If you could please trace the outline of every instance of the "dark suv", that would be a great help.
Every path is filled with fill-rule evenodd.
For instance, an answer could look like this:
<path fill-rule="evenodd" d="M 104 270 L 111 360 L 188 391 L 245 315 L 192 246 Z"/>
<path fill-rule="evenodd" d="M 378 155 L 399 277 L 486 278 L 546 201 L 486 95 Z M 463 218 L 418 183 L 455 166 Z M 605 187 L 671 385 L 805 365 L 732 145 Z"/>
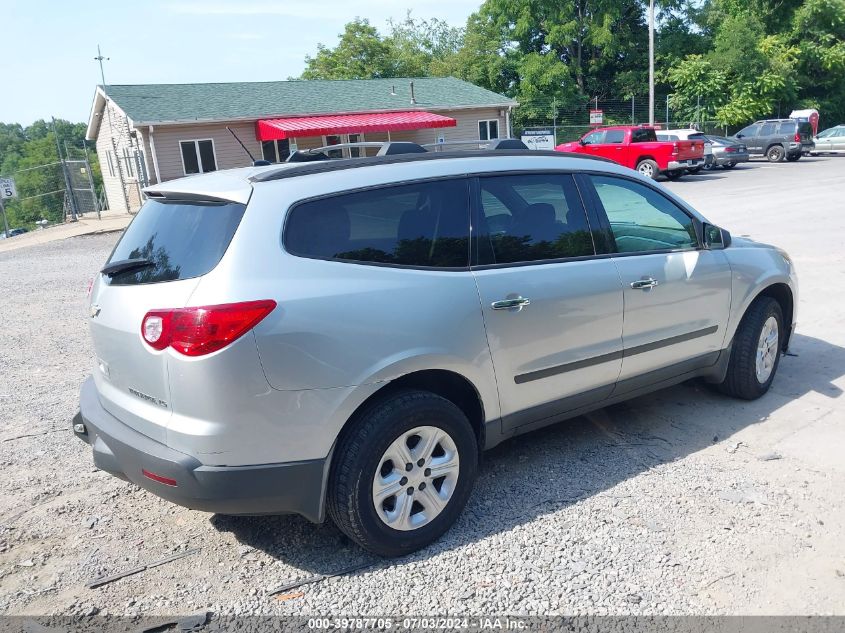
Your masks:
<path fill-rule="evenodd" d="M 771 162 L 781 162 L 785 159 L 792 162 L 799 160 L 804 153 L 808 153 L 814 149 L 811 124 L 807 122 L 800 122 L 793 119 L 771 119 L 758 121 L 737 132 L 734 137 L 746 145 L 750 156 L 764 156 Z"/>

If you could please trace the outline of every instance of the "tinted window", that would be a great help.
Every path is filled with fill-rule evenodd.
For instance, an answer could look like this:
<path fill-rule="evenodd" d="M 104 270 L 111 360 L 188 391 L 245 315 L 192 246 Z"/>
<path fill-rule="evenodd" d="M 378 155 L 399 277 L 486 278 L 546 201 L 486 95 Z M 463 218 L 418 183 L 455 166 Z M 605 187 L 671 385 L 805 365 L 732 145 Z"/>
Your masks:
<path fill-rule="evenodd" d="M 140 284 L 183 279 L 204 275 L 217 265 L 225 252 L 243 216 L 245 205 L 234 203 L 221 204 L 190 202 L 164 202 L 152 199 L 145 203 L 118 243 L 110 258 L 109 263 L 130 259 L 144 258 L 152 261 L 152 266 L 114 275 L 110 283 L 121 285 Z"/>
<path fill-rule="evenodd" d="M 765 123 L 760 130 L 759 136 L 764 137 L 771 136 L 775 134 L 776 124 L 774 123 Z"/>
<path fill-rule="evenodd" d="M 779 126 L 778 133 L 784 135 L 795 135 L 797 126 L 795 122 L 782 122 Z"/>
<path fill-rule="evenodd" d="M 547 175 L 512 175 L 481 178 L 481 214 L 479 232 L 479 263 L 486 264 L 525 262 L 593 255 L 594 249 L 587 218 L 573 179 L 568 175 L 551 174 Z"/>
<path fill-rule="evenodd" d="M 469 219 L 467 185 L 463 179 L 396 186 L 334 196 L 300 204 L 291 211 L 286 224 L 284 241 L 286 249 L 292 254 L 307 257 L 404 265 L 446 267 L 466 267 L 468 263 L 469 241 Z"/>
<path fill-rule="evenodd" d="M 644 128 L 632 131 L 631 140 L 632 143 L 643 142 L 647 142 L 656 141 L 658 137 L 653 129 L 649 128 Z"/>
<path fill-rule="evenodd" d="M 601 176 L 590 176 L 609 221 L 618 252 L 633 252 L 671 249 L 694 248 L 698 246 L 692 219 L 672 202 L 659 193 L 647 186 L 625 179 Z"/>
<path fill-rule="evenodd" d="M 687 136 L 687 140 L 701 140 L 707 142 L 708 140 L 703 133 L 694 133 L 696 134 L 691 134 Z"/>
<path fill-rule="evenodd" d="M 624 142 L 625 132 L 621 130 L 611 130 L 607 132 L 604 143 L 614 143 L 616 144 Z"/>
<path fill-rule="evenodd" d="M 760 126 L 755 124 L 747 127 L 743 129 L 736 134 L 737 137 L 752 137 L 756 136 Z"/>

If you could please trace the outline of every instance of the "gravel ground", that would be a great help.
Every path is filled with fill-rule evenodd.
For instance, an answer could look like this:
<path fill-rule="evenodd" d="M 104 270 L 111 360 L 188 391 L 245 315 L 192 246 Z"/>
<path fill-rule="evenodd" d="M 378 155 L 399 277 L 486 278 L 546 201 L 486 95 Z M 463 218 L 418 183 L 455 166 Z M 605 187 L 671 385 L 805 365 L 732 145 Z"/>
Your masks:
<path fill-rule="evenodd" d="M 695 381 L 502 444 L 486 455 L 475 491 L 462 518 L 444 538 L 421 552 L 393 562 L 374 559 L 349 542 L 330 524 L 315 526 L 297 517 L 231 518 L 185 510 L 92 468 L 90 448 L 72 437 L 68 424 L 77 407 L 77 389 L 93 364 L 86 324 L 86 291 L 91 274 L 104 262 L 118 234 L 80 237 L 0 255 L 3 340 L 0 355 L 0 613 L 23 615 L 56 614 L 168 615 L 206 609 L 217 614 L 596 614 L 845 614 L 845 502 L 845 433 L 842 391 L 845 386 L 845 313 L 841 294 L 831 293 L 831 278 L 841 293 L 845 263 L 841 237 L 845 160 L 819 159 L 774 166 L 756 164 L 669 185 L 730 230 L 785 245 L 796 260 L 802 282 L 799 332 L 769 395 L 752 403 L 728 400 Z M 200 552 L 93 590 L 85 587 L 86 581 L 194 548 Z M 279 600 L 271 590 L 294 579 L 364 564 L 369 567 L 303 587 Z M 797 228 L 789 216 L 798 205 L 804 218 Z M 784 190 L 770 192 L 774 177 Z"/>

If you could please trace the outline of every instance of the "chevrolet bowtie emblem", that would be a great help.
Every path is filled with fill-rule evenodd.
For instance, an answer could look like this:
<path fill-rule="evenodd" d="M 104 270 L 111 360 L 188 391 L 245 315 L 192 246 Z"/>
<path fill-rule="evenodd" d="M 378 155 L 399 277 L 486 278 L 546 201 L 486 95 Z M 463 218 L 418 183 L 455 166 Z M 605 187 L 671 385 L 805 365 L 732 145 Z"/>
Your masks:
<path fill-rule="evenodd" d="M 91 305 L 90 310 L 91 319 L 92 318 L 94 318 L 98 316 L 101 310 L 100 306 L 96 305 Z"/>

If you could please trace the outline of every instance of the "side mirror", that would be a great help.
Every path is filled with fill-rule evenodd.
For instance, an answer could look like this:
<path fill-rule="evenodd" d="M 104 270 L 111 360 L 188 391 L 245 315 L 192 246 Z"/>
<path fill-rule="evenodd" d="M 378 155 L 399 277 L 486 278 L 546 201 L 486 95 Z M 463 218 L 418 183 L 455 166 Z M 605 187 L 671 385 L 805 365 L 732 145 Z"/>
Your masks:
<path fill-rule="evenodd" d="M 703 226 L 703 235 L 704 247 L 709 250 L 719 250 L 727 248 L 731 243 L 731 237 L 728 231 L 717 226 L 705 223 Z"/>
<path fill-rule="evenodd" d="M 587 145 L 586 141 L 582 138 L 579 138 L 578 143 L 582 146 Z"/>
<path fill-rule="evenodd" d="M 739 133 L 734 136 L 737 138 L 744 138 L 744 135 L 740 133 Z"/>

